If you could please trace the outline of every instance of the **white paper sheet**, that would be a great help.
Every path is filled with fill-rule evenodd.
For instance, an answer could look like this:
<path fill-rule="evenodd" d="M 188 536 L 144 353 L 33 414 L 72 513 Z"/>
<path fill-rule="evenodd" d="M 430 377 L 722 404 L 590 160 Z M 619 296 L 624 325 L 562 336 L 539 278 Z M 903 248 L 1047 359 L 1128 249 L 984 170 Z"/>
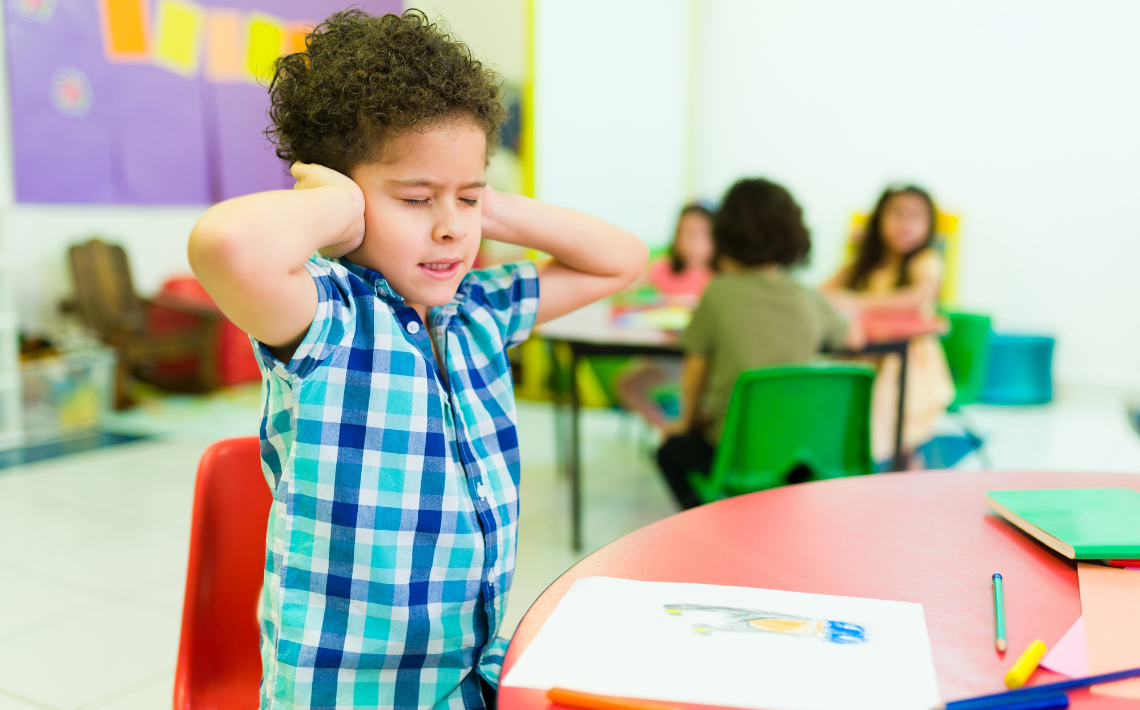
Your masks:
<path fill-rule="evenodd" d="M 546 689 L 556 687 L 620 696 L 772 710 L 929 710 L 941 703 L 921 604 L 714 585 L 645 582 L 593 576 L 577 580 L 504 679 L 504 686 Z"/>

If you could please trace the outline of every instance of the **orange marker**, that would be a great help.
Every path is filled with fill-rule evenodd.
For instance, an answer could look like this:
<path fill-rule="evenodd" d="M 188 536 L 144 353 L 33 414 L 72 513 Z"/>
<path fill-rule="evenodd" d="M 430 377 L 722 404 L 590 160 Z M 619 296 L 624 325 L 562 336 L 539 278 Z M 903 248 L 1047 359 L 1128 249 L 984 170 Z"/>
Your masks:
<path fill-rule="evenodd" d="M 587 710 L 685 710 L 681 706 L 665 703 L 594 694 L 560 688 L 552 688 L 547 694 L 550 701 L 558 705 Z"/>

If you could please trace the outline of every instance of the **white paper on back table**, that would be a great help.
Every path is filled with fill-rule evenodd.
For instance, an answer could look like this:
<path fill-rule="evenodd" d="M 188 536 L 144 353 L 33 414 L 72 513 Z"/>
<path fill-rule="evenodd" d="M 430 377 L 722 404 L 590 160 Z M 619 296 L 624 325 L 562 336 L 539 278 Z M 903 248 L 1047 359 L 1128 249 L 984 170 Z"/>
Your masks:
<path fill-rule="evenodd" d="M 921 604 L 716 585 L 646 582 L 602 577 L 578 578 L 503 680 L 503 686 L 547 689 L 557 687 L 607 695 L 772 710 L 927 710 L 941 703 Z"/>

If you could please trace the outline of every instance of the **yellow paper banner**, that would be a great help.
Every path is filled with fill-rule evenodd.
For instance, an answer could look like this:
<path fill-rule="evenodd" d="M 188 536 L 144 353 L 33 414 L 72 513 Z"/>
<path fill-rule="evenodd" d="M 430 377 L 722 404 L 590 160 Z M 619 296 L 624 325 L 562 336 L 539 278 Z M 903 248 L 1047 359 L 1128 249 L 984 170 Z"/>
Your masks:
<path fill-rule="evenodd" d="M 285 25 L 283 21 L 275 17 L 261 13 L 250 13 L 249 20 L 247 67 L 250 73 L 258 80 L 266 83 L 273 78 L 276 59 L 280 56 L 285 34 Z"/>
<path fill-rule="evenodd" d="M 156 37 L 153 52 L 153 63 L 165 69 L 189 78 L 196 74 L 199 67 L 202 41 L 203 11 L 200 6 L 187 0 L 159 0 L 157 7 L 155 29 Z"/>

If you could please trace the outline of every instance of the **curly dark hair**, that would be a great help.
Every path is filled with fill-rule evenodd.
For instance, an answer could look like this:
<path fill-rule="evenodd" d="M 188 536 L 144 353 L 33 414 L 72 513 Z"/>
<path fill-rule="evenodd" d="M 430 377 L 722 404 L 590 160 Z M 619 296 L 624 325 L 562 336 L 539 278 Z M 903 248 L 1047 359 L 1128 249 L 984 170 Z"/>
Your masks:
<path fill-rule="evenodd" d="M 856 291 L 864 290 L 868 284 L 870 274 L 882 265 L 886 258 L 886 247 L 882 234 L 882 225 L 883 215 L 889 202 L 898 195 L 911 195 L 917 197 L 925 203 L 929 213 L 929 228 L 926 236 L 921 245 L 901 258 L 896 283 L 897 288 L 910 285 L 909 265 L 913 257 L 934 243 L 936 219 L 936 209 L 933 199 L 927 191 L 915 185 L 888 187 L 882 194 L 877 202 L 860 241 L 858 253 L 848 276 L 847 287 Z"/>
<path fill-rule="evenodd" d="M 801 209 L 789 192 L 779 184 L 761 178 L 741 179 L 729 189 L 713 220 L 713 235 L 716 257 L 729 257 L 743 265 L 751 267 L 774 264 L 787 268 L 803 265 L 807 263 L 811 247 L 809 232 L 803 223 Z"/>
<path fill-rule="evenodd" d="M 432 23 L 422 11 L 414 10 L 377 17 L 356 9 L 333 14 L 305 37 L 306 51 L 279 57 L 269 89 L 271 125 L 265 133 L 277 147 L 276 155 L 288 164 L 297 161 L 320 164 L 344 173 L 365 162 L 382 159 L 384 139 L 406 130 L 426 130 L 438 122 L 456 116 L 466 117 L 486 132 L 488 158 L 501 143 L 500 128 L 506 117 L 500 75 L 474 58 L 468 46 L 453 36 L 445 25 Z"/>

